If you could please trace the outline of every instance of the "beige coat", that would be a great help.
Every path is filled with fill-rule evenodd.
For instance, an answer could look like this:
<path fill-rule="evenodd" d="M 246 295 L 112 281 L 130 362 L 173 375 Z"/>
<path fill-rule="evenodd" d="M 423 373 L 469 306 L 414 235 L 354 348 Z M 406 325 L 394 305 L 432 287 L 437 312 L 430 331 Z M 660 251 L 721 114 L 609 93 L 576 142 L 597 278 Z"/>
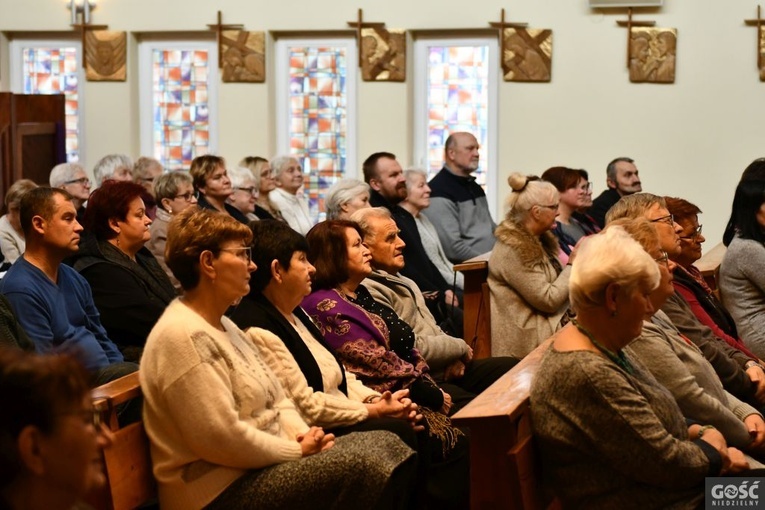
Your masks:
<path fill-rule="evenodd" d="M 491 334 L 492 356 L 514 356 L 520 359 L 524 357 L 557 330 L 561 319 L 568 307 L 568 284 L 571 266 L 566 266 L 560 273 L 551 259 L 557 259 L 558 244 L 553 234 L 548 231 L 538 238 L 522 227 L 506 219 L 495 231 L 497 241 L 490 257 L 488 282 L 491 300 Z"/>

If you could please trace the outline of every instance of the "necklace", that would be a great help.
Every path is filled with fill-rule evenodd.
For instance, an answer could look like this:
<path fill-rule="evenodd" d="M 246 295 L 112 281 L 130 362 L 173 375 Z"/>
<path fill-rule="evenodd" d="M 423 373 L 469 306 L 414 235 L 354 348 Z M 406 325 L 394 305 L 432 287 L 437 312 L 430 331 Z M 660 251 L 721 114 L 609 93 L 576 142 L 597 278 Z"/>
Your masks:
<path fill-rule="evenodd" d="M 614 353 L 598 342 L 595 339 L 591 333 L 586 329 L 573 317 L 570 322 L 583 334 L 590 340 L 593 345 L 611 360 L 631 375 L 634 374 L 634 368 L 625 355 L 621 350 Z"/>

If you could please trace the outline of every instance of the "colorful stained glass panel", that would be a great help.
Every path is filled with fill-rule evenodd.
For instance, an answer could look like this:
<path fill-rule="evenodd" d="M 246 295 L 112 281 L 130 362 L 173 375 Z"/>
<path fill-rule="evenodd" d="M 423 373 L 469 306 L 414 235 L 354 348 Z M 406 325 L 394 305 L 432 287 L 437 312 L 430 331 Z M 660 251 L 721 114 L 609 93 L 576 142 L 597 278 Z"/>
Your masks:
<path fill-rule="evenodd" d="M 22 52 L 23 66 L 23 94 L 65 94 L 66 98 L 65 105 L 65 147 L 68 162 L 77 162 L 79 158 L 79 122 L 78 69 L 76 47 L 62 47 L 60 48 L 23 48 Z"/>
<path fill-rule="evenodd" d="M 480 46 L 432 46 L 428 48 L 428 75 L 427 91 L 428 125 L 427 151 L 428 171 L 431 177 L 442 168 L 444 144 L 450 132 L 465 131 L 473 133 L 479 142 L 482 162 L 488 150 L 488 126 L 489 50 L 488 46 Z M 474 174 L 478 183 L 484 186 L 486 182 L 486 175 L 482 165 Z"/>
<path fill-rule="evenodd" d="M 289 111 L 289 131 L 290 152 L 298 157 L 302 164 L 305 176 L 304 192 L 308 199 L 310 212 L 314 219 L 319 219 L 324 210 L 324 198 L 327 189 L 337 180 L 342 177 L 346 169 L 347 118 L 347 92 L 346 87 L 347 57 L 345 48 L 319 47 L 291 47 L 289 51 L 290 73 Z"/>
<path fill-rule="evenodd" d="M 209 150 L 209 109 L 207 101 L 208 95 L 208 51 L 198 50 L 167 50 L 153 49 L 152 54 L 152 72 L 153 144 L 154 157 L 160 161 L 164 167 L 173 170 L 188 170 L 194 157 L 207 154 Z"/>

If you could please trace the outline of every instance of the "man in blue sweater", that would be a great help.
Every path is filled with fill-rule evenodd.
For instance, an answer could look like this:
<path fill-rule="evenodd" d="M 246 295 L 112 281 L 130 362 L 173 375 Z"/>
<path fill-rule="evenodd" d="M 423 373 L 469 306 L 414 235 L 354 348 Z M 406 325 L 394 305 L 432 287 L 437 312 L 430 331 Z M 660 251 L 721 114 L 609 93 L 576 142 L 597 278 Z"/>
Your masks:
<path fill-rule="evenodd" d="M 20 222 L 26 238 L 26 251 L 8 271 L 0 283 L 0 291 L 8 298 L 21 325 L 33 341 L 38 352 L 70 352 L 93 374 L 94 387 L 137 370 L 137 364 L 124 362 L 123 357 L 102 326 L 87 281 L 72 268 L 61 263 L 78 250 L 82 226 L 78 223 L 71 195 L 66 190 L 40 187 L 23 194 L 20 203 Z"/>

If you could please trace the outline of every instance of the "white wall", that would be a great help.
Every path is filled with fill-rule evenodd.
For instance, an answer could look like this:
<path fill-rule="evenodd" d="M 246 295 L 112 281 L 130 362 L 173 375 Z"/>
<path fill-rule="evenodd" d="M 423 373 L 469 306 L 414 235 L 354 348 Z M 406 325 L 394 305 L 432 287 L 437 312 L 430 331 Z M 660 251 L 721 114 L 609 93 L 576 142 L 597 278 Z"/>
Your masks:
<path fill-rule="evenodd" d="M 765 152 L 765 103 L 756 65 L 756 30 L 743 25 L 743 20 L 754 16 L 756 5 L 749 1 L 667 0 L 664 9 L 636 13 L 636 19 L 654 19 L 658 25 L 678 29 L 676 84 L 672 85 L 630 84 L 626 64 L 626 29 L 616 27 L 615 20 L 626 18 L 626 11 L 596 12 L 589 10 L 586 0 L 485 0 L 476 4 L 446 0 L 390 0 L 384 4 L 334 0 L 330 9 L 326 3 L 303 0 L 288 0 L 267 5 L 239 0 L 222 0 L 213 4 L 203 0 L 99 0 L 93 22 L 131 33 L 127 83 L 86 82 L 84 92 L 87 98 L 85 164 L 90 165 L 107 152 L 125 152 L 138 157 L 139 139 L 137 105 L 136 33 L 203 30 L 206 24 L 214 22 L 217 8 L 223 10 L 225 22 L 244 23 L 249 30 L 347 30 L 345 22 L 355 18 L 358 6 L 364 8 L 366 19 L 386 22 L 389 27 L 416 30 L 483 28 L 505 7 L 510 19 L 554 30 L 552 83 L 546 84 L 501 83 L 499 98 L 499 147 L 500 184 L 514 170 L 540 174 L 547 167 L 559 164 L 589 169 L 598 194 L 605 186 L 605 165 L 612 157 L 626 155 L 636 159 L 645 191 L 686 197 L 701 207 L 709 248 L 719 240 L 728 212 L 735 184 L 747 163 Z M 263 84 L 220 84 L 220 153 L 233 162 L 247 154 L 271 155 L 275 149 L 272 79 Z M 358 164 L 372 151 L 393 150 L 406 164 L 412 153 L 411 111 L 413 94 L 411 83 L 359 83 Z M 0 31 L 68 31 L 68 14 L 64 0 L 0 0 Z M 8 90 L 8 47 L 6 37 L 0 37 L 0 90 Z M 501 201 L 508 190 L 502 184 L 496 192 Z"/>

